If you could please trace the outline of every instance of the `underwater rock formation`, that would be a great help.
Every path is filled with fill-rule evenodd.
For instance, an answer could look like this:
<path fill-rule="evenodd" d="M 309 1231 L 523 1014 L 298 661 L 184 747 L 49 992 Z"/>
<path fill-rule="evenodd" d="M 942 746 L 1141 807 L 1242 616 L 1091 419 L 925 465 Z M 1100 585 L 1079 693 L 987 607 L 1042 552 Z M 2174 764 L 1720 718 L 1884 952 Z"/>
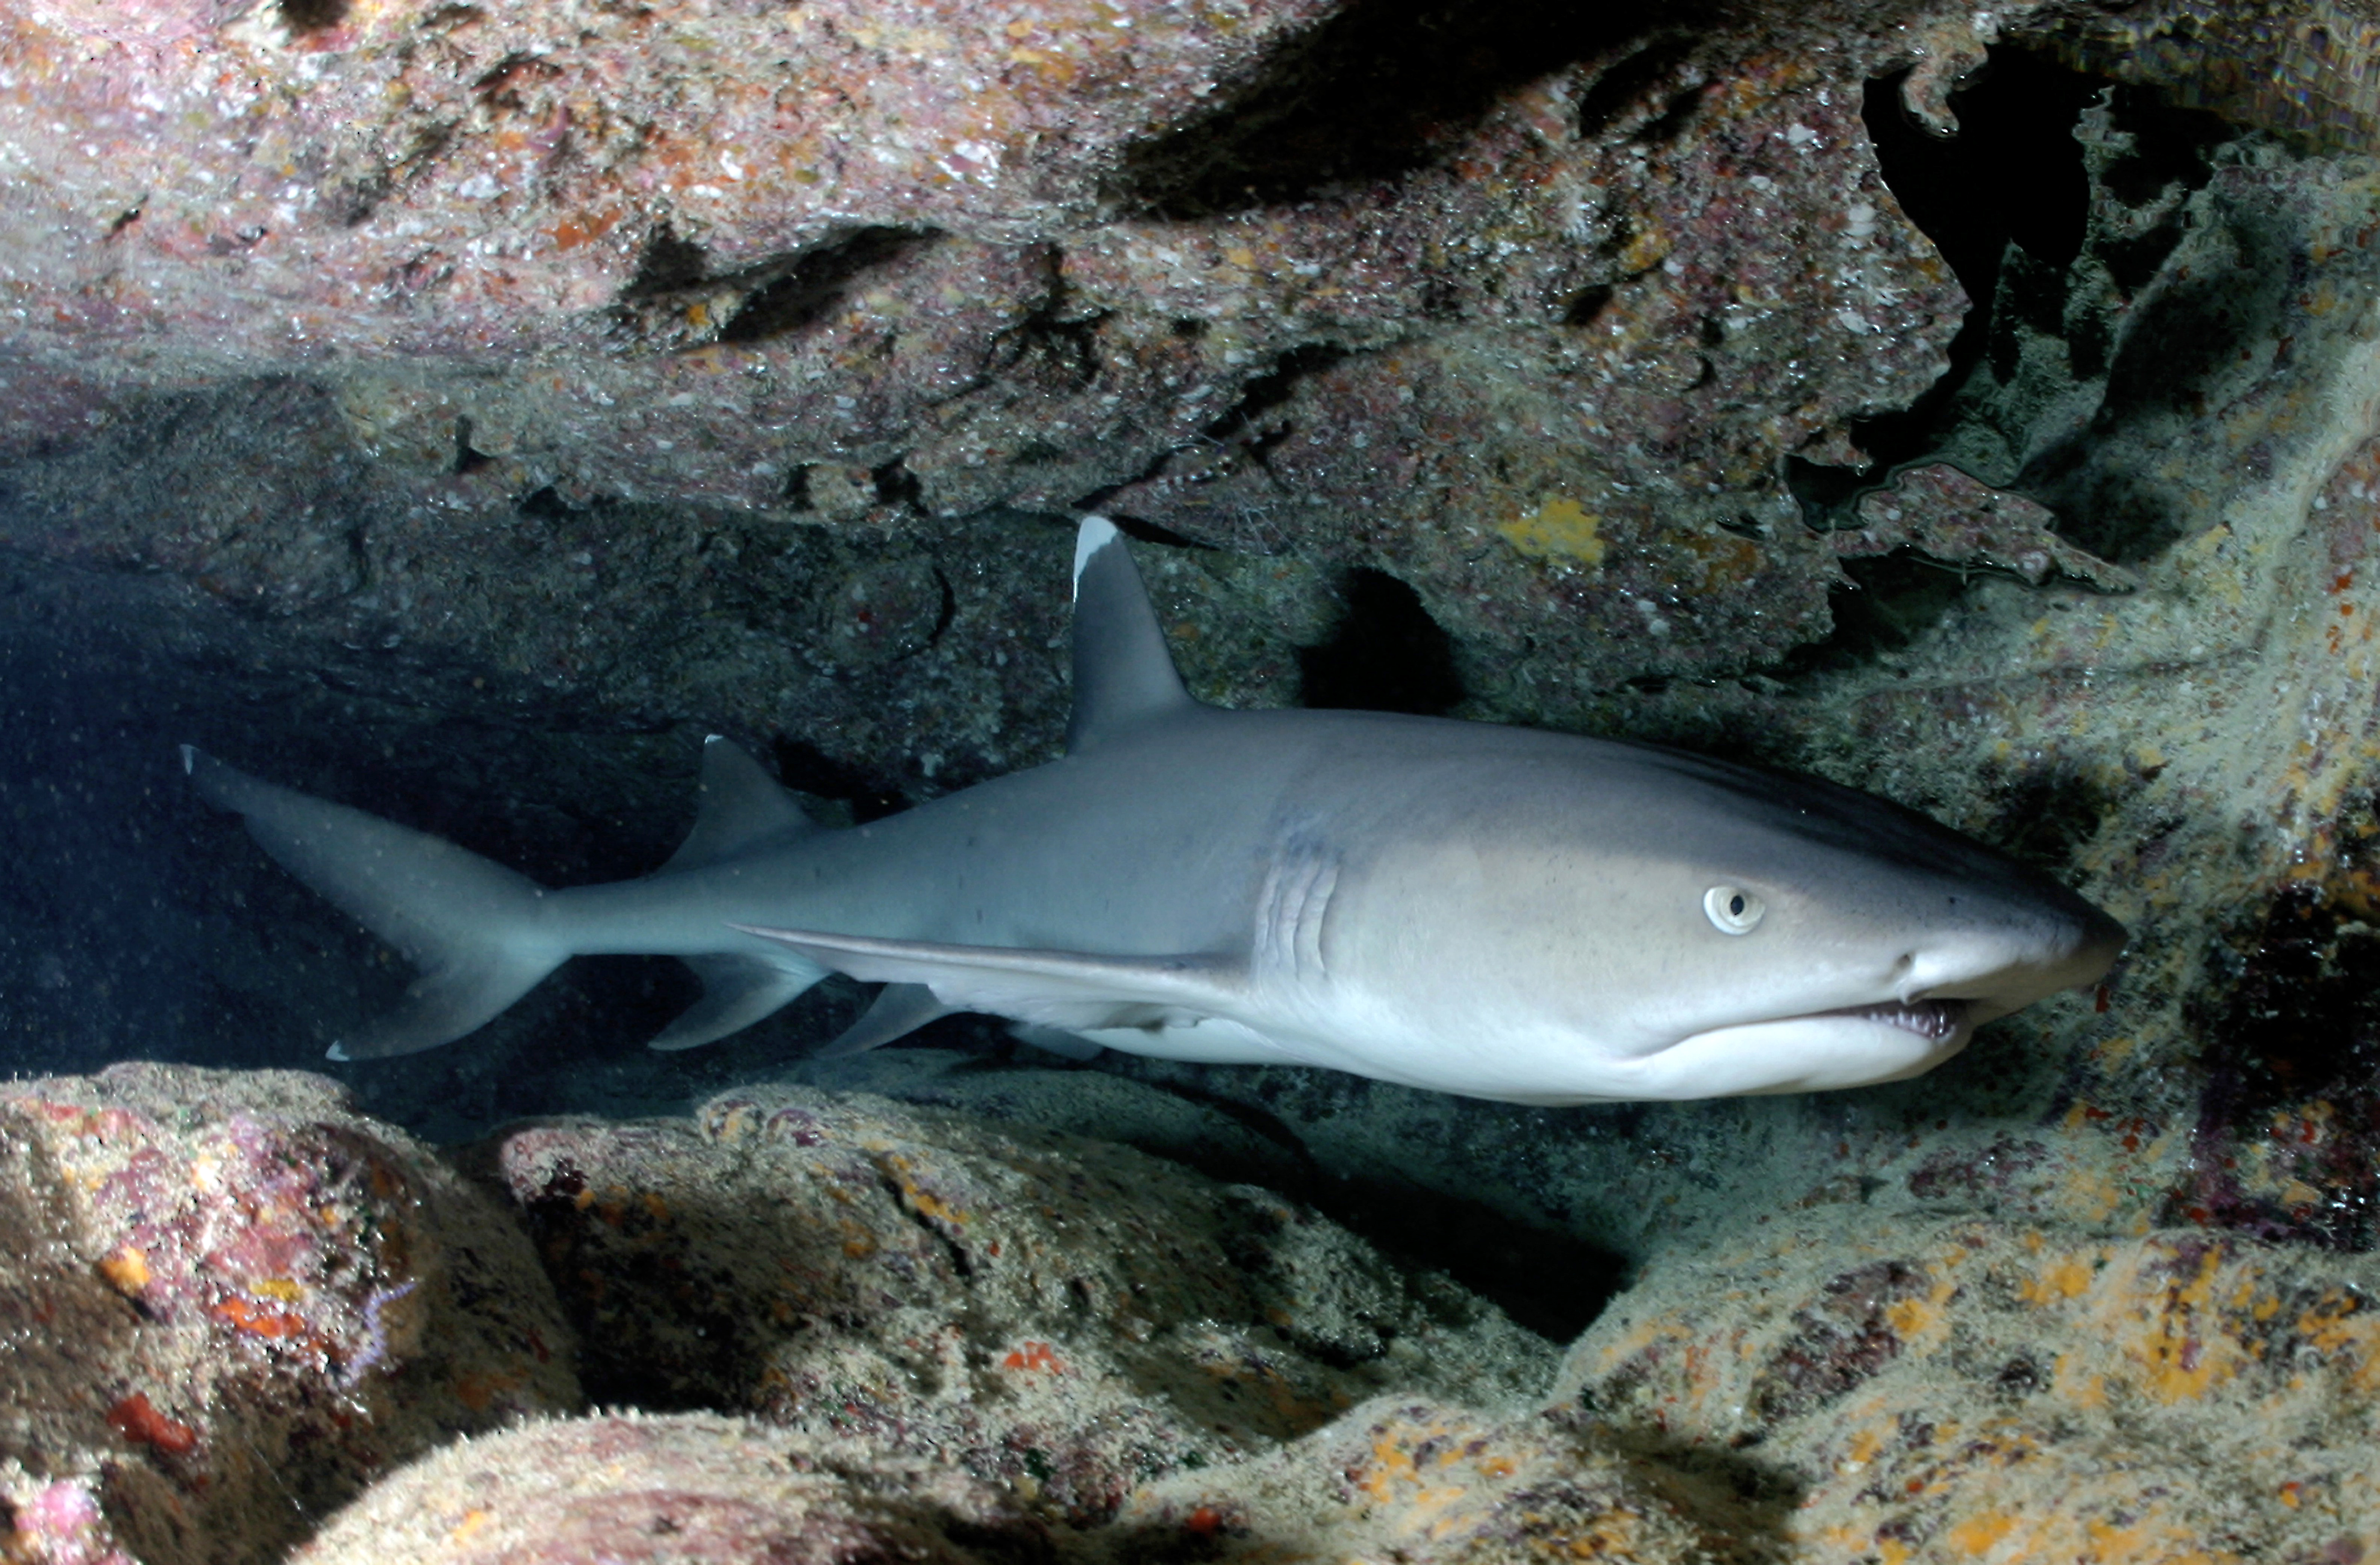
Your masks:
<path fill-rule="evenodd" d="M 538 1112 L 482 1156 L 555 1267 L 545 1302 L 516 1236 L 428 1244 L 420 1225 L 496 1219 L 416 1147 L 293 1080 L 145 1073 L 3 1094 L 10 1357 L 0 1363 L 0 1534 L 37 1562 L 225 1558 L 304 1523 L 388 1465 L 502 1413 L 454 1389 L 537 1336 L 553 1356 L 507 1392 L 528 1410 L 571 1412 L 567 1308 L 596 1393 L 759 1421 L 554 1424 L 506 1451 L 703 1439 L 832 1465 L 834 1505 L 939 1448 L 1065 1549 L 1124 1562 L 1342 1549 L 1447 1560 L 1623 1547 L 1642 1559 L 2370 1558 L 2371 1255 L 2380 1249 L 2380 815 L 2374 812 L 2380 370 L 2371 18 L 2350 5 L 1745 6 L 1621 18 L 1565 6 L 674 5 L 642 16 L 572 0 L 442 6 L 0 3 L 0 848 L 21 882 L 0 914 L 0 1042 L 34 1069 L 132 1050 L 305 1064 L 396 975 L 176 791 L 170 746 L 188 739 L 571 883 L 657 865 L 689 816 L 699 734 L 728 730 L 859 819 L 1048 756 L 1062 739 L 1066 514 L 1096 500 L 1127 519 L 1192 688 L 1229 704 L 1366 703 L 1668 741 L 1809 769 L 1929 811 L 2072 880 L 2136 931 L 2111 982 L 2001 1024 L 1921 1081 L 1827 1098 L 1534 1111 L 1287 1071 L 1030 1063 L 957 1025 L 892 1058 L 798 1065 L 855 1002 L 832 993 L 733 1047 L 656 1062 L 637 1047 L 686 996 L 661 968 L 579 964 L 481 1038 L 348 1078 L 373 1110 L 459 1141 Z M 195 1213 L 243 1189 L 287 1256 L 205 1269 Z M 394 1248 L 289 1212 L 385 1163 Z M 1579 1345 L 1553 1408 L 1513 1404 L 1546 1355 L 1431 1268 Z M 391 1378 L 370 1344 L 434 1304 L 455 1312 Z M 1039 1131 L 1125 1137 L 1219 1175 L 1217 1184 Z M 495 1317 L 437 1282 L 495 1267 Z M 961 1109 L 972 1121 L 832 1095 L 854 1087 Z"/>
<path fill-rule="evenodd" d="M 1880 1231 L 1850 1209 L 1795 1214 L 1703 1256 L 1671 1257 L 1650 1273 L 1572 1350 L 1560 1392 L 1613 1426 L 1694 1450 L 1734 1452 L 1799 1495 L 1791 1530 L 1812 1559 L 2361 1560 L 2380 1542 L 2374 1418 L 2380 1418 L 2380 1261 L 2189 1230 L 2106 1238 L 1973 1217 Z"/>
<path fill-rule="evenodd" d="M 1496 1406 L 1534 1397 L 1552 1375 L 1553 1350 L 1444 1278 L 1402 1271 L 1345 1231 L 1257 1187 L 1220 1185 L 1140 1152 L 860 1096 L 782 1088 L 738 1091 L 707 1104 L 688 1122 L 550 1123 L 510 1133 L 485 1151 L 523 1212 L 585 1344 L 581 1368 L 598 1401 L 742 1411 L 813 1437 L 950 1460 L 1077 1524 L 1106 1520 L 1135 1487 L 1166 1473 L 1224 1465 L 1309 1431 L 1357 1401 L 1389 1389 Z"/>
<path fill-rule="evenodd" d="M 1382 1397 L 1281 1452 L 1225 1472 L 1172 1475 L 1138 1491 L 1112 1528 L 1088 1538 L 1094 1559 L 1127 1565 L 1182 1558 L 1195 1547 L 1197 1558 L 1225 1561 L 1300 1559 L 1394 1559 L 1409 1565 L 1496 1565 L 1530 1559 L 1607 1559 L 1644 1565 L 1762 1565 L 1791 1559 L 1779 1492 L 1737 1492 L 1746 1470 L 1694 1473 L 1674 1463 L 1668 1453 L 1566 1408 L 1502 1416 L 1412 1399 Z"/>
<path fill-rule="evenodd" d="M 570 1331 L 526 1238 L 500 1207 L 402 1133 L 349 1112 L 335 1084 L 317 1076 L 120 1065 L 94 1077 L 32 1080 L 0 1086 L 0 1551 L 33 1565 L 174 1565 L 272 1559 L 384 1469 L 464 1434 L 580 1405 Z"/>
<path fill-rule="evenodd" d="M 844 1565 L 849 1561 L 898 1560 L 921 1565 L 1041 1565 L 1054 1558 L 1048 1533 L 999 1491 L 937 1462 L 892 1456 L 846 1440 L 819 1439 L 720 1414 L 609 1415 L 527 1424 L 492 1438 L 458 1442 L 386 1479 L 290 1556 L 294 1565 Z"/>

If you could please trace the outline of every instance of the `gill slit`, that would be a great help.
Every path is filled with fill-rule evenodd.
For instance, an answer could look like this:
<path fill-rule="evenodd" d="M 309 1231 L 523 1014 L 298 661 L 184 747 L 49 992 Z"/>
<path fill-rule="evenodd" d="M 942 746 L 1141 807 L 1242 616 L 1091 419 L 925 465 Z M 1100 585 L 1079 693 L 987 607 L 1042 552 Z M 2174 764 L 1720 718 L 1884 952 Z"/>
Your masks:
<path fill-rule="evenodd" d="M 1322 943 L 1325 924 L 1339 875 L 1336 857 L 1310 840 L 1287 842 L 1270 861 L 1258 898 L 1256 964 L 1260 971 L 1296 982 L 1327 979 Z"/>

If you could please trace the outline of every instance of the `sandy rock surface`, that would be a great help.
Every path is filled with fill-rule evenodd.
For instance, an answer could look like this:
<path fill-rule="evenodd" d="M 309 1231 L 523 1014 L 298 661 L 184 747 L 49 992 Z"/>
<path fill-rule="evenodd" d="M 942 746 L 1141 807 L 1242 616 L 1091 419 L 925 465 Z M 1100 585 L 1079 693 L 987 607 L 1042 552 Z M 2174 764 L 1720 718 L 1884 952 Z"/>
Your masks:
<path fill-rule="evenodd" d="M 513 1132 L 486 1150 L 528 1224 L 587 1345 L 582 1366 L 598 1401 L 741 1410 L 818 1437 L 945 1457 L 1076 1523 L 1102 1523 L 1136 1486 L 1172 1471 L 1219 1466 L 1274 1448 L 1383 1390 L 1404 1389 L 1492 1405 L 1526 1401 L 1548 1383 L 1555 1350 L 1444 1278 L 1402 1272 L 1354 1235 L 1257 1187 L 1220 1185 L 1133 1150 L 868 1098 L 786 1088 L 715 1098 L 689 1121 L 547 1125 Z"/>
<path fill-rule="evenodd" d="M 461 1434 L 579 1405 L 571 1332 L 525 1238 L 502 1209 L 403 1134 L 349 1112 L 336 1085 L 316 1076 L 125 1065 L 94 1077 L 20 1081 L 0 1087 L 0 1517 L 9 1523 L 8 1559 L 49 1565 L 139 1560 L 142 1565 L 269 1559 L 387 1467 Z"/>
<path fill-rule="evenodd" d="M 530 1423 L 493 1437 L 458 1442 L 386 1479 L 291 1556 L 292 1565 L 847 1565 L 879 1560 L 914 1565 L 1041 1565 L 1054 1558 L 1047 1530 L 1021 1513 L 1014 1499 L 948 1467 L 718 1415 L 610 1413 L 578 1420 Z"/>
<path fill-rule="evenodd" d="M 1094 1557 L 1129 1565 L 1187 1554 L 1222 1560 L 1390 1559 L 1416 1565 L 1492 1565 L 1524 1559 L 1600 1559 L 1650 1565 L 1762 1565 L 1791 1558 L 1778 1491 L 1740 1493 L 1730 1474 L 1690 1474 L 1648 1442 L 1631 1445 L 1594 1421 L 1565 1411 L 1499 1416 L 1433 1401 L 1379 1398 L 1281 1451 L 1221 1474 L 1174 1474 L 1137 1492 L 1111 1529 L 1086 1539 Z"/>
<path fill-rule="evenodd" d="M 2108 1239 L 1980 1218 L 1880 1229 L 1839 1211 L 1777 1220 L 1739 1243 L 1658 1267 L 1572 1349 L 1560 1393 L 1615 1426 L 1700 1452 L 1729 1452 L 1794 1497 L 1790 1531 L 1807 1559 L 2360 1560 L 2380 1545 L 2374 1418 L 2380 1418 L 2380 1267 L 2371 1258 L 2181 1230 Z"/>

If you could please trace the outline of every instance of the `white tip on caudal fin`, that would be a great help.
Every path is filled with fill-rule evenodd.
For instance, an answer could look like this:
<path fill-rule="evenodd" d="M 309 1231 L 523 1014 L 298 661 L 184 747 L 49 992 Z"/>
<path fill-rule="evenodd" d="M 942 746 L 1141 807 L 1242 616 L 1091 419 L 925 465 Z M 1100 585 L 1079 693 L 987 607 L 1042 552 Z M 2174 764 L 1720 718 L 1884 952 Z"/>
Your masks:
<path fill-rule="evenodd" d="M 544 891 L 525 877 L 438 838 L 249 776 L 189 746 L 182 746 L 183 762 L 203 799 L 242 816 L 250 833 L 283 867 L 387 940 L 420 970 L 396 1010 L 332 1047 L 333 1059 L 354 1060 L 404 1054 L 454 1041 L 494 1018 L 571 953 L 540 936 L 536 911 Z"/>

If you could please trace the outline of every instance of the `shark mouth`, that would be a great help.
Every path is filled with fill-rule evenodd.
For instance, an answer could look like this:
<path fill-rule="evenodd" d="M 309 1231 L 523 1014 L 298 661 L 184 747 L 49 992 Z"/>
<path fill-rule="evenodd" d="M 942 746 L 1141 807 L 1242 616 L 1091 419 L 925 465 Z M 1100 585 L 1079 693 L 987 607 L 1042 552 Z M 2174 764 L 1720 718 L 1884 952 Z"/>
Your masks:
<path fill-rule="evenodd" d="M 1944 1042 L 1955 1036 L 1968 1016 L 1970 1001 L 1895 1001 L 1816 1013 L 1812 1019 L 1835 1018 L 1875 1022 L 1900 1028 L 1930 1042 Z"/>

